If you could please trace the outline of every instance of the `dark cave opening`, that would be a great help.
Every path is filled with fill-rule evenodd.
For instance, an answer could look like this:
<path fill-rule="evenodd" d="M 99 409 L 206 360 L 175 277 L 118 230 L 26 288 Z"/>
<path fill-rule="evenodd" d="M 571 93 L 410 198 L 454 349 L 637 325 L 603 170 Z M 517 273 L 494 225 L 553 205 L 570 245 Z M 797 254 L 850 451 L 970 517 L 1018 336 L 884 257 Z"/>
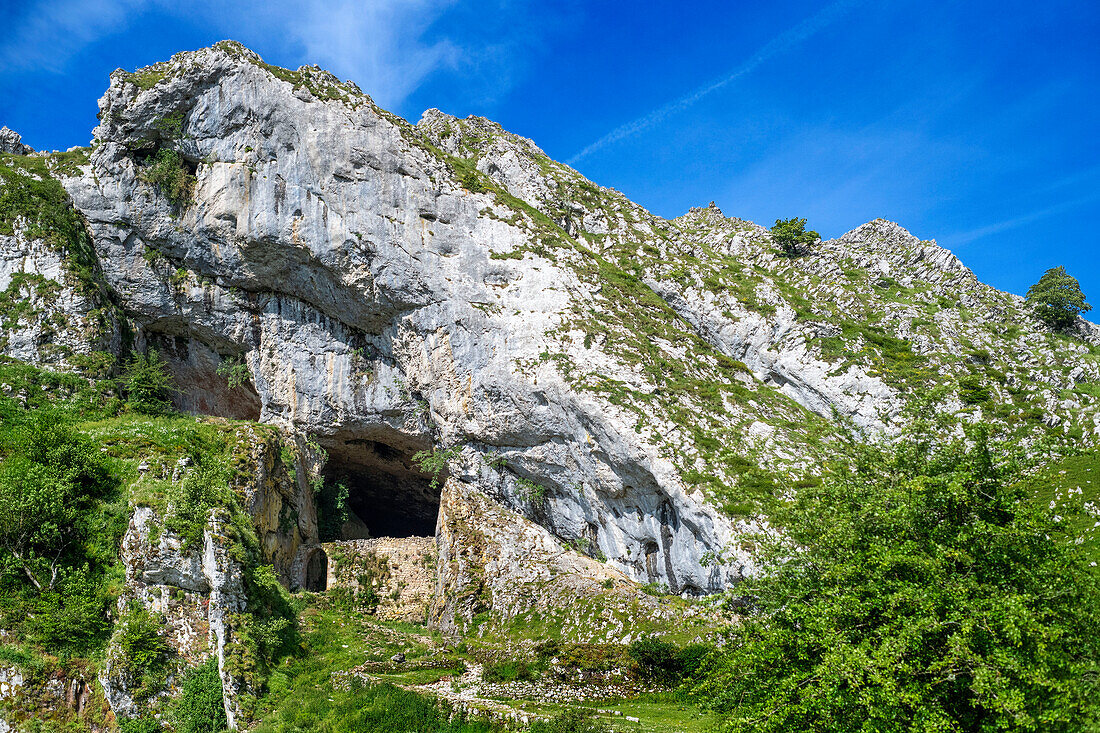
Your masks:
<path fill-rule="evenodd" d="M 387 434 L 384 440 L 356 438 L 331 442 L 326 447 L 330 456 L 323 472 L 329 507 L 323 496 L 320 508 L 323 535 L 328 539 L 348 540 L 378 537 L 424 537 L 435 536 L 443 474 L 433 487 L 433 477 L 420 470 L 412 456 L 422 447 L 401 434 Z M 325 521 L 326 512 L 331 518 L 335 502 L 342 502 L 346 509 L 346 522 Z"/>
<path fill-rule="evenodd" d="M 323 549 L 317 548 L 310 555 L 306 564 L 305 580 L 304 587 L 306 591 L 321 592 L 326 591 L 328 580 L 328 560 L 327 555 Z"/>

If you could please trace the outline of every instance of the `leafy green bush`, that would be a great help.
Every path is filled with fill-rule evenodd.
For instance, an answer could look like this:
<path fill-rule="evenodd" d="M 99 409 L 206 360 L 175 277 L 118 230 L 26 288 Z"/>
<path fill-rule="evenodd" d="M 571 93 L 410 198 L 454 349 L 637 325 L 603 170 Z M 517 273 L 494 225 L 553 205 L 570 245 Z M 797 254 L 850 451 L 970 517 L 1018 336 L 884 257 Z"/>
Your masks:
<path fill-rule="evenodd" d="M 670 643 L 654 637 L 643 637 L 633 642 L 629 648 L 629 653 L 639 670 L 642 677 L 664 684 L 677 684 L 682 677 L 682 666 L 677 647 Z"/>
<path fill-rule="evenodd" d="M 125 614 L 115 632 L 114 641 L 118 649 L 115 662 L 130 686 L 131 694 L 138 700 L 143 700 L 162 688 L 170 669 L 172 650 L 164 634 L 163 619 L 154 615 L 143 607 L 133 607 Z"/>
<path fill-rule="evenodd" d="M 852 467 L 839 470 L 818 486 L 802 490 L 783 519 L 786 534 L 761 536 L 766 571 L 737 592 L 754 595 L 756 611 L 732 631 L 729 647 L 708 657 L 696 695 L 727 718 L 723 731 L 982 731 L 1005 730 L 1082 731 L 1100 728 L 1100 708 L 1095 693 L 1095 672 L 1100 665 L 1100 578 L 1065 525 L 1032 500 L 1023 469 L 1008 446 L 991 446 L 982 429 L 968 428 L 966 438 L 934 451 L 939 432 L 917 419 L 911 432 L 891 448 L 862 448 Z"/>
<path fill-rule="evenodd" d="M 16 629 L 55 650 L 88 651 L 101 645 L 108 632 L 106 609 L 110 596 L 105 576 L 117 561 L 116 553 L 101 554 L 97 535 L 108 535 L 113 545 L 124 531 L 112 515 L 103 513 L 103 499 L 116 490 L 119 483 L 108 461 L 89 438 L 73 429 L 62 414 L 45 408 L 0 433 L 0 455 L 6 456 L 0 464 L 0 610 L 6 627 Z"/>
<path fill-rule="evenodd" d="M 183 207 L 190 202 L 196 181 L 194 174 L 188 168 L 182 155 L 168 147 L 163 147 L 152 156 L 140 175 L 141 179 L 157 187 L 175 207 Z"/>
<path fill-rule="evenodd" d="M 155 349 L 150 349 L 147 354 L 135 354 L 127 366 L 125 381 L 127 400 L 130 409 L 140 414 L 153 415 L 167 414 L 172 412 L 171 395 L 175 390 L 172 379 L 168 372 L 166 364 Z"/>
<path fill-rule="evenodd" d="M 217 733 L 227 729 L 227 719 L 225 714 L 223 689 L 219 675 L 217 657 L 211 657 L 207 662 L 189 671 L 183 679 L 181 694 L 173 709 L 173 720 L 176 730 L 180 733 Z"/>
<path fill-rule="evenodd" d="M 319 533 L 322 541 L 329 541 L 340 539 L 342 525 L 349 520 L 349 490 L 343 482 L 332 483 L 322 482 L 314 485 L 317 498 L 318 524 Z"/>
<path fill-rule="evenodd" d="M 217 374 L 226 378 L 228 387 L 234 389 L 250 382 L 251 378 L 247 363 L 241 358 L 234 358 L 223 361 L 216 369 Z"/>
<path fill-rule="evenodd" d="M 173 488 L 170 497 L 171 511 L 165 519 L 165 526 L 181 536 L 186 546 L 201 545 L 203 535 L 211 510 L 217 507 L 228 506 L 234 499 L 228 484 L 228 472 L 221 458 L 215 454 L 195 454 L 195 464 Z"/>
<path fill-rule="evenodd" d="M 782 253 L 787 256 L 794 257 L 803 253 L 808 246 L 820 239 L 820 235 L 815 231 L 805 229 L 806 219 L 802 218 L 794 218 L 786 220 L 777 219 L 770 231 L 773 241 L 779 246 Z"/>
<path fill-rule="evenodd" d="M 983 404 L 991 401 L 992 397 L 990 390 L 986 385 L 984 385 L 980 376 L 972 374 L 961 378 L 959 382 L 959 397 L 962 402 L 966 404 Z"/>
<path fill-rule="evenodd" d="M 139 717 L 133 718 L 125 718 L 119 721 L 119 730 L 123 733 L 163 733 L 164 729 L 162 725 L 156 718 L 151 715 L 144 714 Z"/>
<path fill-rule="evenodd" d="M 1037 317 L 1053 329 L 1064 329 L 1073 325 L 1080 313 L 1091 311 L 1091 306 L 1085 302 L 1085 298 L 1078 281 L 1067 273 L 1064 267 L 1059 266 L 1046 271 L 1039 281 L 1029 288 L 1026 299 L 1033 309 Z"/>

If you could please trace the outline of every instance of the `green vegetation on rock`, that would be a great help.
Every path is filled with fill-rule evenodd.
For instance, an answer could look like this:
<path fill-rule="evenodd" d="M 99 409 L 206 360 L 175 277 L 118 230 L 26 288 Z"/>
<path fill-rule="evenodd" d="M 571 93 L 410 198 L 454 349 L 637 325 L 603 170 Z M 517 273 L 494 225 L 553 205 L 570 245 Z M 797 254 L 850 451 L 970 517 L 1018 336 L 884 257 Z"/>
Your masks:
<path fill-rule="evenodd" d="M 804 253 L 807 247 L 820 239 L 820 235 L 815 231 L 806 229 L 806 219 L 802 218 L 777 219 L 770 231 L 773 240 L 779 247 L 782 253 L 789 257 L 794 257 Z"/>

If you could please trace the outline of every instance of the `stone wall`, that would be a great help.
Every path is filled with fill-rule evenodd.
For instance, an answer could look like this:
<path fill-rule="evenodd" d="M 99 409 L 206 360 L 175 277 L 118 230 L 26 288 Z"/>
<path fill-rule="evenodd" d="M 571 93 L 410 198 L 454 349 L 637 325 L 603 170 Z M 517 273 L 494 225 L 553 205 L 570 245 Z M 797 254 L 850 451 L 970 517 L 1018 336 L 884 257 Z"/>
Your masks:
<path fill-rule="evenodd" d="M 328 558 L 327 588 L 331 590 L 343 588 L 350 589 L 360 600 L 364 599 L 363 592 L 370 588 L 377 597 L 376 615 L 381 619 L 420 623 L 426 623 L 436 584 L 437 547 L 434 537 L 411 537 L 397 538 L 384 537 L 368 539 L 331 542 L 323 545 Z"/>

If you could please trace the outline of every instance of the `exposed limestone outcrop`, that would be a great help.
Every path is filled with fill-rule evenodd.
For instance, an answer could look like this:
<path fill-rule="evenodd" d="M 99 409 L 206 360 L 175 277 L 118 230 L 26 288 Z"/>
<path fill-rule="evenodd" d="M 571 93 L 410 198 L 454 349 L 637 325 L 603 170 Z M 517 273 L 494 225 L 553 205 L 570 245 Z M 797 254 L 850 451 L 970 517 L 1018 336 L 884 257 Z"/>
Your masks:
<path fill-rule="evenodd" d="M 668 221 L 548 158 L 535 144 L 479 117 L 461 120 L 430 109 L 415 126 L 381 109 L 357 87 L 315 67 L 278 70 L 235 42 L 225 42 L 137 71 L 112 73 L 90 150 L 33 156 L 14 133 L 0 131 L 4 186 L 59 179 L 72 202 L 65 238 L 30 214 L 0 221 L 0 352 L 30 362 L 93 371 L 98 353 L 159 348 L 182 389 L 176 404 L 185 411 L 275 424 L 288 438 L 248 435 L 238 459 L 240 506 L 252 517 L 262 554 L 289 589 L 325 585 L 315 490 L 323 480 L 346 481 L 361 501 L 341 530 L 356 538 L 378 533 L 381 498 L 398 493 L 400 521 L 436 533 L 439 554 L 429 620 L 444 630 L 468 629 L 488 609 L 504 624 L 548 617 L 593 637 L 621 641 L 631 632 L 615 612 L 596 618 L 591 609 L 639 608 L 658 621 L 669 607 L 637 592 L 631 581 L 694 597 L 733 587 L 754 568 L 740 538 L 791 492 L 791 475 L 814 474 L 848 437 L 845 422 L 871 433 L 889 433 L 903 412 L 921 399 L 1028 443 L 1051 433 L 1090 443 L 1100 439 L 1100 328 L 1079 319 L 1075 334 L 1052 334 L 1035 320 L 1021 298 L 984 285 L 951 253 L 880 218 L 792 259 L 777 252 L 766 229 L 705 206 Z M 165 615 L 176 653 L 193 661 L 217 653 L 231 719 L 240 718 L 249 683 L 224 661 L 235 642 L 233 620 L 248 604 L 220 518 L 212 514 L 200 548 L 161 530 L 156 508 L 140 507 L 133 513 L 123 549 L 128 571 L 120 608 L 133 601 Z M 116 712 L 132 709 L 126 685 L 108 666 L 101 681 Z M 173 186 L 158 178 L 157 165 L 170 166 Z"/>
<path fill-rule="evenodd" d="M 242 695 L 252 692 L 246 675 L 232 659 L 242 645 L 238 618 L 250 608 L 239 551 L 239 532 L 222 509 L 212 510 L 199 543 L 189 543 L 166 526 L 165 518 L 171 507 L 136 506 L 122 541 L 121 556 L 126 572 L 123 591 L 117 603 L 120 616 L 139 606 L 161 618 L 176 670 L 183 671 L 215 655 L 225 694 L 226 715 L 232 727 L 248 718 L 241 708 Z M 288 587 L 297 589 L 305 583 L 308 560 L 318 546 L 316 520 L 309 488 L 295 477 L 305 472 L 298 462 L 293 477 L 280 458 L 283 442 L 270 431 L 243 431 L 236 434 L 240 445 L 236 453 L 237 478 L 234 484 L 243 508 L 253 517 L 254 530 L 265 559 Z M 99 680 L 112 710 L 119 716 L 131 716 L 138 711 L 122 652 L 116 642 L 111 644 Z M 178 674 L 172 673 L 152 698 L 168 697 L 179 689 Z M 173 469 L 172 481 L 184 480 L 189 470 L 185 461 Z"/>
<path fill-rule="evenodd" d="M 163 78 L 148 90 L 118 71 L 101 103 L 101 123 L 86 174 L 65 181 L 92 234 L 106 277 L 148 343 L 159 343 L 192 383 L 207 384 L 195 375 L 227 358 L 243 358 L 252 376 L 261 418 L 316 437 L 321 446 L 338 446 L 348 438 L 404 447 L 459 446 L 470 463 L 502 459 L 508 466 L 489 489 L 507 506 L 524 513 L 521 479 L 543 485 L 554 532 L 565 541 L 590 536 L 593 547 L 636 578 L 645 579 L 645 547 L 677 539 L 658 573 L 670 587 L 723 588 L 739 577 L 736 563 L 716 573 L 699 565 L 701 556 L 729 542 L 731 527 L 701 496 L 688 494 L 674 465 L 634 432 L 634 420 L 609 403 L 578 394 L 541 355 L 559 348 L 547 332 L 589 292 L 575 274 L 546 262 L 495 258 L 526 246 L 538 235 L 500 195 L 465 190 L 446 159 L 430 149 L 409 125 L 385 113 L 354 88 L 276 79 L 253 53 L 224 43 L 157 66 Z M 195 170 L 194 202 L 180 209 L 142 178 L 140 151 L 171 145 Z M 652 512 L 661 507 L 678 529 L 667 537 L 653 527 Z M 608 372 L 630 380 L 631 366 L 621 364 Z M 162 120 L 176 120 L 180 127 L 169 137 Z"/>
<path fill-rule="evenodd" d="M 34 152 L 33 148 L 22 143 L 21 135 L 6 127 L 0 127 L 0 153 L 9 153 L 19 155 L 27 155 Z"/>

